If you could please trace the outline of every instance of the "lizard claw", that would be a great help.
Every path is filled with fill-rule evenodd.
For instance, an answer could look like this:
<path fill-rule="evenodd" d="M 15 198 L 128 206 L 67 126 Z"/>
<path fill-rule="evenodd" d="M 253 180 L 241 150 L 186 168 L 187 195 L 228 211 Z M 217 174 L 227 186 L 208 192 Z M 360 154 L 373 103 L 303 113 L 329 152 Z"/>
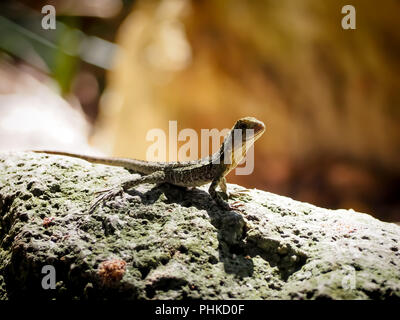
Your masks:
<path fill-rule="evenodd" d="M 235 201 L 231 206 L 232 209 L 237 209 L 235 210 L 243 211 L 242 207 L 246 206 L 245 205 L 239 201 Z"/>
<path fill-rule="evenodd" d="M 101 203 L 105 201 L 110 200 L 123 193 L 123 188 L 119 187 L 115 188 L 116 187 L 108 189 L 107 189 L 95 192 L 95 194 L 100 194 L 100 196 L 98 196 L 91 206 L 89 210 L 89 213 L 93 213 L 97 206 Z"/>
<path fill-rule="evenodd" d="M 220 201 L 217 201 L 218 204 L 223 210 L 230 211 L 234 209 L 226 202 L 221 199 Z"/>

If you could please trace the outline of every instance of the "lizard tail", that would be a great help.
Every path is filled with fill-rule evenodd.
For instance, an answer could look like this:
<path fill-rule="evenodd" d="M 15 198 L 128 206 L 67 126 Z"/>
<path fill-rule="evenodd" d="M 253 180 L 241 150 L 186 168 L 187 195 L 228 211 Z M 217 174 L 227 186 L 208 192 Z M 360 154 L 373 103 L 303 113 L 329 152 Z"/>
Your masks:
<path fill-rule="evenodd" d="M 65 156 L 82 159 L 92 163 L 123 167 L 143 174 L 149 174 L 159 170 L 163 166 L 161 163 L 144 161 L 145 160 L 140 160 L 124 158 L 118 158 L 87 155 L 69 152 L 48 150 L 31 150 L 31 152 Z"/>

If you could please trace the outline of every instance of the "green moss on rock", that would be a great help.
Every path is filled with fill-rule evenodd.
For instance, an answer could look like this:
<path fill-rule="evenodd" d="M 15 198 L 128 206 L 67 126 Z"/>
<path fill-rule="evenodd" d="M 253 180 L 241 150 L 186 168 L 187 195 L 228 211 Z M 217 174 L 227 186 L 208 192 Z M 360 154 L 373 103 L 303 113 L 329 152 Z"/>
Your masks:
<path fill-rule="evenodd" d="M 236 185 L 227 186 L 238 209 L 230 212 L 222 212 L 210 198 L 205 187 L 189 190 L 169 185 L 142 185 L 120 197 L 106 202 L 92 214 L 87 213 L 97 191 L 112 186 L 132 174 L 124 169 L 90 164 L 86 161 L 64 157 L 21 152 L 0 154 L 0 299 L 31 297 L 47 299 L 313 299 L 321 298 L 340 299 L 400 299 L 400 226 L 379 221 L 368 215 L 348 210 L 328 210 L 259 190 L 248 190 Z M 105 261 L 124 261 L 123 277 L 105 283 L 99 275 L 99 266 Z M 40 284 L 44 275 L 40 272 L 45 264 L 55 266 L 57 284 L 54 290 L 44 290 Z"/>

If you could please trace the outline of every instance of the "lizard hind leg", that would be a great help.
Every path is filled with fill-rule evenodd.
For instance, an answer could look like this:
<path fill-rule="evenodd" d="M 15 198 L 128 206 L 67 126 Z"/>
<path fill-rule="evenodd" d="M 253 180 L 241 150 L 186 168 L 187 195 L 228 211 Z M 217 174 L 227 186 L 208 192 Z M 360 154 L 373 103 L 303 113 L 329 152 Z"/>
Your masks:
<path fill-rule="evenodd" d="M 113 199 L 117 196 L 122 194 L 129 189 L 135 186 L 146 183 L 160 183 L 164 182 L 165 178 L 165 173 L 162 171 L 157 171 L 147 175 L 136 178 L 127 180 L 119 185 L 114 187 L 103 190 L 96 192 L 96 194 L 101 194 L 95 200 L 89 209 L 89 213 L 93 213 L 97 206 L 105 201 Z"/>
<path fill-rule="evenodd" d="M 106 189 L 95 192 L 95 194 L 99 195 L 91 205 L 89 211 L 90 215 L 94 212 L 96 208 L 99 204 L 112 199 L 119 195 L 122 195 L 124 191 L 123 188 L 119 187 L 114 187 L 112 188 Z"/>

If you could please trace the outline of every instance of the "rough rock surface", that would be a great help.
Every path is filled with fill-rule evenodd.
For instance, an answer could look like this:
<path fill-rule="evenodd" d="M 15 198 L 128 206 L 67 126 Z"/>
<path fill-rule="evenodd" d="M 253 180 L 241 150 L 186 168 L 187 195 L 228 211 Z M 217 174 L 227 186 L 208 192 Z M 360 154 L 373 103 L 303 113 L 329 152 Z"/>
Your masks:
<path fill-rule="evenodd" d="M 211 200 L 204 188 L 188 190 L 168 185 L 143 185 L 122 196 L 107 202 L 90 215 L 86 212 L 94 198 L 94 192 L 113 185 L 132 174 L 125 169 L 93 164 L 78 159 L 21 152 L 0 154 L 0 299 L 28 298 L 85 299 L 175 299 L 190 298 L 213 299 L 310 299 L 321 298 L 344 299 L 400 299 L 400 226 L 379 221 L 369 215 L 347 210 L 328 210 L 263 191 L 247 189 L 230 184 L 227 189 L 232 193 L 230 201 L 237 209 L 229 212 L 220 210 Z M 56 288 L 44 290 L 41 285 L 44 275 L 42 268 L 46 265 L 53 265 L 56 271 Z"/>

